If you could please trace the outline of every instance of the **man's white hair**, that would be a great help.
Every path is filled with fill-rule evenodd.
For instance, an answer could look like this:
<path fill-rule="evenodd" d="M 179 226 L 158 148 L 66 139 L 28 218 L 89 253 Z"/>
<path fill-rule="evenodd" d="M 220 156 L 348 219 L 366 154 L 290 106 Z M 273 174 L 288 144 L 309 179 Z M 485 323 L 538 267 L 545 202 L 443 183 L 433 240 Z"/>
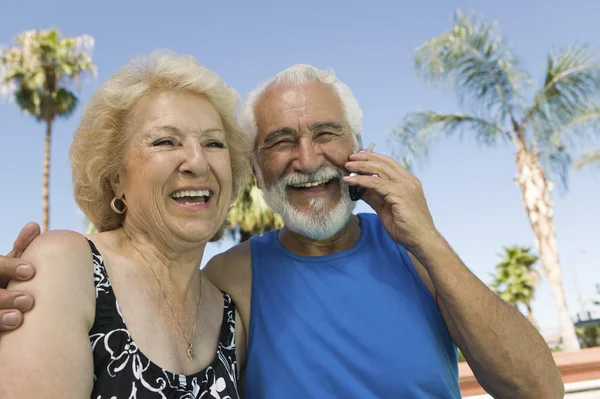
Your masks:
<path fill-rule="evenodd" d="M 280 72 L 274 76 L 258 85 L 255 89 L 251 90 L 244 101 L 240 112 L 238 121 L 243 131 L 247 133 L 252 143 L 256 144 L 257 130 L 257 125 L 255 115 L 255 110 L 256 104 L 264 94 L 266 90 L 274 87 L 286 85 L 291 85 L 302 87 L 314 82 L 318 82 L 326 85 L 332 89 L 340 99 L 347 124 L 358 142 L 362 128 L 362 111 L 350 88 L 337 78 L 333 70 L 322 70 L 306 64 L 298 64 Z"/>

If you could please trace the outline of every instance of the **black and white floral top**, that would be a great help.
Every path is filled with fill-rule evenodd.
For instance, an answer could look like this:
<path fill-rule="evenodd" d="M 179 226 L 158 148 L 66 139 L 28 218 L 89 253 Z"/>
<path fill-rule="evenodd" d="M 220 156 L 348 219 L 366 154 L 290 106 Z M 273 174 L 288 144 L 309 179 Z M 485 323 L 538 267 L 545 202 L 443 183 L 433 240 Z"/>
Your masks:
<path fill-rule="evenodd" d="M 122 316 L 100 253 L 92 242 L 88 240 L 92 249 L 96 295 L 96 309 L 95 320 L 89 334 L 93 351 L 94 369 L 94 384 L 91 399 L 119 399 L 172 398 L 239 399 L 237 367 L 235 348 L 235 305 L 227 293 L 223 293 L 224 303 L 224 311 L 217 352 L 213 361 L 203 370 L 192 375 L 180 375 L 165 370 L 150 361 L 138 348 L 128 331 Z"/>

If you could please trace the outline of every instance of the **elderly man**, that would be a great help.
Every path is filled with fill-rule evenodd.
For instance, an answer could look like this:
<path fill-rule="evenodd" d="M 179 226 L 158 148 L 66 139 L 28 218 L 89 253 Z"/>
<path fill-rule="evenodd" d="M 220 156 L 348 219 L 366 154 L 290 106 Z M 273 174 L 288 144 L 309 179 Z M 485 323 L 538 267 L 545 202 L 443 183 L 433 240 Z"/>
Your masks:
<path fill-rule="evenodd" d="M 515 308 L 500 300 L 468 269 L 435 227 L 420 182 L 391 158 L 369 151 L 359 152 L 362 113 L 349 88 L 330 72 L 299 64 L 276 75 L 250 93 L 239 118 L 244 128 L 256 139 L 252 160 L 257 180 L 268 204 L 285 219 L 285 227 L 243 243 L 212 259 L 204 270 L 216 286 L 231 294 L 248 329 L 249 352 L 246 371 L 245 398 L 317 398 L 334 397 L 357 398 L 459 398 L 456 345 L 460 348 L 481 384 L 495 398 L 563 398 L 562 378 L 542 337 Z M 11 255 L 0 259 L 1 278 L 30 278 L 17 256 L 37 233 L 36 226 L 25 226 Z M 353 214 L 354 205 L 347 190 L 350 185 L 366 188 L 363 198 L 378 214 Z M 11 302 L 19 293 L 1 292 L 0 308 L 31 308 L 32 298 L 27 294 L 22 304 Z M 13 324 L 18 325 L 22 316 L 18 312 Z"/>

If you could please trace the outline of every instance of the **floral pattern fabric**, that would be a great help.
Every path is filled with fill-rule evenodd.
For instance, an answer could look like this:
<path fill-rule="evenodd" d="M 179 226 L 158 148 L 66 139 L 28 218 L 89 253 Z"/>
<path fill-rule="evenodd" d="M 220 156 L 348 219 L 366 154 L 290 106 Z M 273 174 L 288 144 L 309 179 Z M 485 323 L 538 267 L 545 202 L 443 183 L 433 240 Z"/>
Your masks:
<path fill-rule="evenodd" d="M 203 370 L 192 375 L 179 375 L 163 369 L 150 361 L 138 348 L 127 329 L 107 274 L 102 257 L 93 243 L 88 240 L 92 249 L 96 298 L 96 312 L 94 324 L 89 333 L 90 340 L 93 351 L 94 367 L 94 384 L 91 399 L 143 399 L 150 398 L 173 399 L 239 399 L 237 367 L 235 348 L 235 305 L 228 294 L 223 293 L 224 303 L 224 311 L 217 352 L 213 361 Z"/>

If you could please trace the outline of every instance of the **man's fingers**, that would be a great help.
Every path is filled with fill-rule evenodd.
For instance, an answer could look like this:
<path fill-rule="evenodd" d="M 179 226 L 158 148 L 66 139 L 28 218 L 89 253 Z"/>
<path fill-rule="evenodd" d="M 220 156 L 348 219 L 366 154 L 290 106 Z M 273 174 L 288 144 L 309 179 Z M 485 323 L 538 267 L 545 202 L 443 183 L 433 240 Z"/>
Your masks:
<path fill-rule="evenodd" d="M 350 161 L 345 164 L 345 167 L 348 171 L 365 175 L 372 175 L 376 174 L 381 177 L 391 180 L 394 180 L 396 176 L 393 170 L 389 166 L 384 163 L 380 162 L 358 161 Z"/>
<path fill-rule="evenodd" d="M 344 176 L 343 179 L 344 183 L 350 185 L 356 185 L 372 189 L 381 195 L 386 195 L 389 191 L 389 180 L 380 178 L 376 176 L 362 175 L 358 175 L 354 176 Z M 383 183 L 387 182 L 388 184 Z"/>
<path fill-rule="evenodd" d="M 390 171 L 390 178 L 394 174 L 398 174 L 404 177 L 413 175 L 409 172 L 396 161 L 392 157 L 377 153 L 373 152 L 365 151 L 366 152 L 361 152 L 350 155 L 349 160 L 352 161 L 370 161 L 379 162 L 386 165 L 386 169 Z"/>
<path fill-rule="evenodd" d="M 376 213 L 379 213 L 384 205 L 385 205 L 385 201 L 383 197 L 379 194 L 372 190 L 366 190 L 363 196 L 362 195 L 362 200 L 368 204 Z"/>
<path fill-rule="evenodd" d="M 33 222 L 29 222 L 23 227 L 13 245 L 13 249 L 7 256 L 17 258 L 22 255 L 25 250 L 31 243 L 36 237 L 40 235 L 40 228 L 38 224 Z"/>
<path fill-rule="evenodd" d="M 33 266 L 28 263 L 16 258 L 0 256 L 0 289 L 7 287 L 9 280 L 18 280 L 22 281 L 31 279 L 35 273 Z"/>
<path fill-rule="evenodd" d="M 40 235 L 40 228 L 38 224 L 32 222 L 25 225 L 21 230 L 13 245 L 12 251 L 6 256 L 0 256 L 0 289 L 5 288 L 10 280 L 27 280 L 33 277 L 35 272 L 33 266 L 19 259 L 27 248 L 36 237 Z"/>
<path fill-rule="evenodd" d="M 18 311 L 6 311 L 0 310 L 0 332 L 10 331 L 15 329 L 20 326 L 23 321 L 23 314 Z"/>
<path fill-rule="evenodd" d="M 25 312 L 31 309 L 34 302 L 32 296 L 24 292 L 18 291 L 13 291 L 2 289 L 0 289 L 0 310 L 17 310 Z"/>

